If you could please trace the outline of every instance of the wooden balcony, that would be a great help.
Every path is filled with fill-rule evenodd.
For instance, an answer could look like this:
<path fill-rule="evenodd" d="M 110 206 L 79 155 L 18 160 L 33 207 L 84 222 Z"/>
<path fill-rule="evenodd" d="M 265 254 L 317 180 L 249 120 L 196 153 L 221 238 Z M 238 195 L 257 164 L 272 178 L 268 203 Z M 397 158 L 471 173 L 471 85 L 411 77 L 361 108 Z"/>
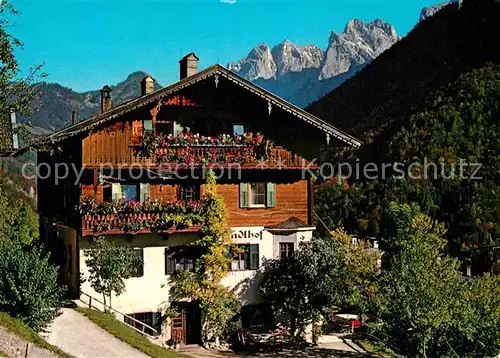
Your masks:
<path fill-rule="evenodd" d="M 215 165 L 218 167 L 244 168 L 267 169 L 298 169 L 308 167 L 312 169 L 318 168 L 305 159 L 281 147 L 274 147 L 265 155 L 259 155 L 259 153 L 253 153 L 248 147 L 228 146 L 221 146 L 217 147 L 209 146 L 199 146 L 187 148 L 180 147 L 160 148 L 156 151 L 157 162 L 167 166 L 179 165 L 188 167 L 206 165 Z M 164 158 L 176 158 L 179 160 L 164 160 Z"/>
<path fill-rule="evenodd" d="M 92 198 L 88 198 L 81 203 L 82 219 L 82 236 L 93 235 L 132 234 L 157 232 L 162 233 L 185 232 L 195 232 L 199 231 L 201 223 L 201 207 L 199 202 L 193 202 L 189 204 L 169 203 L 148 203 L 143 204 L 135 203 L 131 205 L 136 208 L 134 211 L 127 210 L 132 206 L 127 203 L 122 202 L 106 203 L 96 203 Z"/>

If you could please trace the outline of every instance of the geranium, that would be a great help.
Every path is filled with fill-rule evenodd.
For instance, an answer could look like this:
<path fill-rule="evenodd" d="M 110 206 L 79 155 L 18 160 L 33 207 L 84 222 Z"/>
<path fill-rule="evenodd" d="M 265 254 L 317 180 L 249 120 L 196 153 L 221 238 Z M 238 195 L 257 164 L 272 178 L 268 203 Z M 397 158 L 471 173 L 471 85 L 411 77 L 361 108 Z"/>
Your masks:
<path fill-rule="evenodd" d="M 228 134 L 222 134 L 217 137 L 204 136 L 189 132 L 174 136 L 156 135 L 148 133 L 139 138 L 142 145 L 136 148 L 136 152 L 143 157 L 151 157 L 155 155 L 158 162 L 168 162 L 185 163 L 190 165 L 194 165 L 214 161 L 219 163 L 255 161 L 266 157 L 271 146 L 269 141 L 264 141 L 264 137 L 260 132 L 255 136 L 250 132 L 243 135 L 238 135 L 232 136 Z M 203 148 L 210 147 L 210 150 L 203 151 Z"/>
<path fill-rule="evenodd" d="M 176 201 L 166 202 L 155 200 L 142 203 L 135 201 L 127 201 L 123 200 L 111 202 L 96 202 L 93 197 L 87 197 L 80 203 L 80 211 L 83 217 L 87 229 L 91 229 L 95 232 L 103 232 L 109 230 L 120 230 L 126 232 L 132 232 L 144 229 L 160 231 L 161 230 L 167 230 L 173 227 L 182 228 L 200 224 L 203 218 L 202 211 L 202 204 L 198 201 Z"/>

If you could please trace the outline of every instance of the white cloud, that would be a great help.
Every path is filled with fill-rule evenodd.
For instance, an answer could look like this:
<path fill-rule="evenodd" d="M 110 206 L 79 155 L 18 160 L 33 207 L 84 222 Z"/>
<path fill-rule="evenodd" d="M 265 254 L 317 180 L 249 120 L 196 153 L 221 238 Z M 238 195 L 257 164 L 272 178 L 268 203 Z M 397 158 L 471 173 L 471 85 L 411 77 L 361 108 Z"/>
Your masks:
<path fill-rule="evenodd" d="M 237 3 L 237 0 L 220 0 L 221 3 L 228 4 L 232 4 L 230 5 Z"/>

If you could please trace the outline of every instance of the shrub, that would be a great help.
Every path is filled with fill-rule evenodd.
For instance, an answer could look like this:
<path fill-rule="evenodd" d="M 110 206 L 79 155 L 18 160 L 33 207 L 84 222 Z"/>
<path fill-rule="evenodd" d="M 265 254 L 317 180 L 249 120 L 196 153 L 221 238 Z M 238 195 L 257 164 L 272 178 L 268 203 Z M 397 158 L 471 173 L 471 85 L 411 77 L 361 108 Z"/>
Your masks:
<path fill-rule="evenodd" d="M 8 240 L 0 240 L 0 296 L 0 310 L 8 313 L 13 317 L 20 319 L 35 330 L 42 330 L 54 319 L 63 303 L 64 288 L 57 284 L 58 271 L 57 267 L 49 263 L 49 256 L 42 253 L 40 249 L 35 248 L 25 249 L 18 243 Z"/>

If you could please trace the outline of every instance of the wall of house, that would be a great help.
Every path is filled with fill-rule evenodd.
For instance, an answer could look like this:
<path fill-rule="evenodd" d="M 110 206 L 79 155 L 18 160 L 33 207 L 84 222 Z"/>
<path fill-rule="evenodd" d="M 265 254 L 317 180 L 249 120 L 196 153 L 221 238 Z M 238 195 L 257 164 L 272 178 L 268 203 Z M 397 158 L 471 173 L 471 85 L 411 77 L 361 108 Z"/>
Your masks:
<path fill-rule="evenodd" d="M 308 185 L 306 180 L 287 183 L 278 183 L 276 186 L 276 206 L 271 208 L 240 208 L 239 203 L 239 184 L 217 184 L 217 193 L 223 197 L 229 214 L 229 219 L 230 225 L 234 227 L 245 226 L 253 226 L 257 225 L 264 226 L 277 225 L 292 217 L 296 217 L 308 224 Z"/>
<path fill-rule="evenodd" d="M 217 191 L 224 199 L 229 215 L 229 222 L 231 226 L 267 226 L 280 224 L 291 217 L 297 217 L 305 223 L 309 223 L 309 189 L 307 180 L 301 180 L 289 183 L 280 183 L 276 185 L 276 206 L 268 208 L 240 208 L 239 201 L 239 183 L 217 184 Z M 177 199 L 177 195 L 179 184 L 150 184 L 150 199 L 155 200 L 172 201 Z M 98 201 L 103 201 L 103 195 L 104 185 L 98 185 L 94 191 L 94 185 L 84 185 L 82 188 L 82 199 L 88 196 L 95 196 Z M 200 195 L 203 195 L 204 189 L 204 184 L 200 189 Z"/>
<path fill-rule="evenodd" d="M 170 246 L 186 245 L 196 240 L 197 234 L 176 233 L 165 239 L 156 234 L 145 234 L 137 235 L 128 240 L 126 236 L 119 236 L 107 237 L 108 240 L 113 240 L 119 244 L 135 248 L 142 248 L 144 260 L 144 276 L 125 280 L 126 287 L 125 292 L 118 296 L 112 296 L 112 307 L 125 314 L 161 311 L 168 306 L 169 294 L 168 275 L 165 274 L 165 249 Z M 312 228 L 292 233 L 276 234 L 266 230 L 261 226 L 256 227 L 232 227 L 232 244 L 258 244 L 260 269 L 252 270 L 230 271 L 222 282 L 226 287 L 234 289 L 242 304 L 251 304 L 259 302 L 257 291 L 263 276 L 262 274 L 266 261 L 270 259 L 279 258 L 279 242 L 293 242 L 296 249 L 300 243 L 310 241 L 313 233 Z M 80 273 L 87 279 L 81 286 L 82 292 L 102 301 L 102 295 L 96 293 L 91 287 L 88 279 L 89 271 L 85 262 L 86 258 L 85 253 L 90 245 L 87 238 L 80 239 L 79 256 Z"/>
<path fill-rule="evenodd" d="M 132 148 L 133 138 L 141 134 L 143 126 L 142 122 L 142 118 L 148 118 L 149 114 L 147 112 L 136 111 L 121 117 L 119 121 L 110 121 L 106 128 L 99 128 L 88 134 L 82 141 L 82 162 L 84 166 L 88 167 L 104 165 L 113 165 L 114 167 L 131 165 L 133 163 L 147 166 L 151 164 L 151 160 L 138 157 Z"/>

